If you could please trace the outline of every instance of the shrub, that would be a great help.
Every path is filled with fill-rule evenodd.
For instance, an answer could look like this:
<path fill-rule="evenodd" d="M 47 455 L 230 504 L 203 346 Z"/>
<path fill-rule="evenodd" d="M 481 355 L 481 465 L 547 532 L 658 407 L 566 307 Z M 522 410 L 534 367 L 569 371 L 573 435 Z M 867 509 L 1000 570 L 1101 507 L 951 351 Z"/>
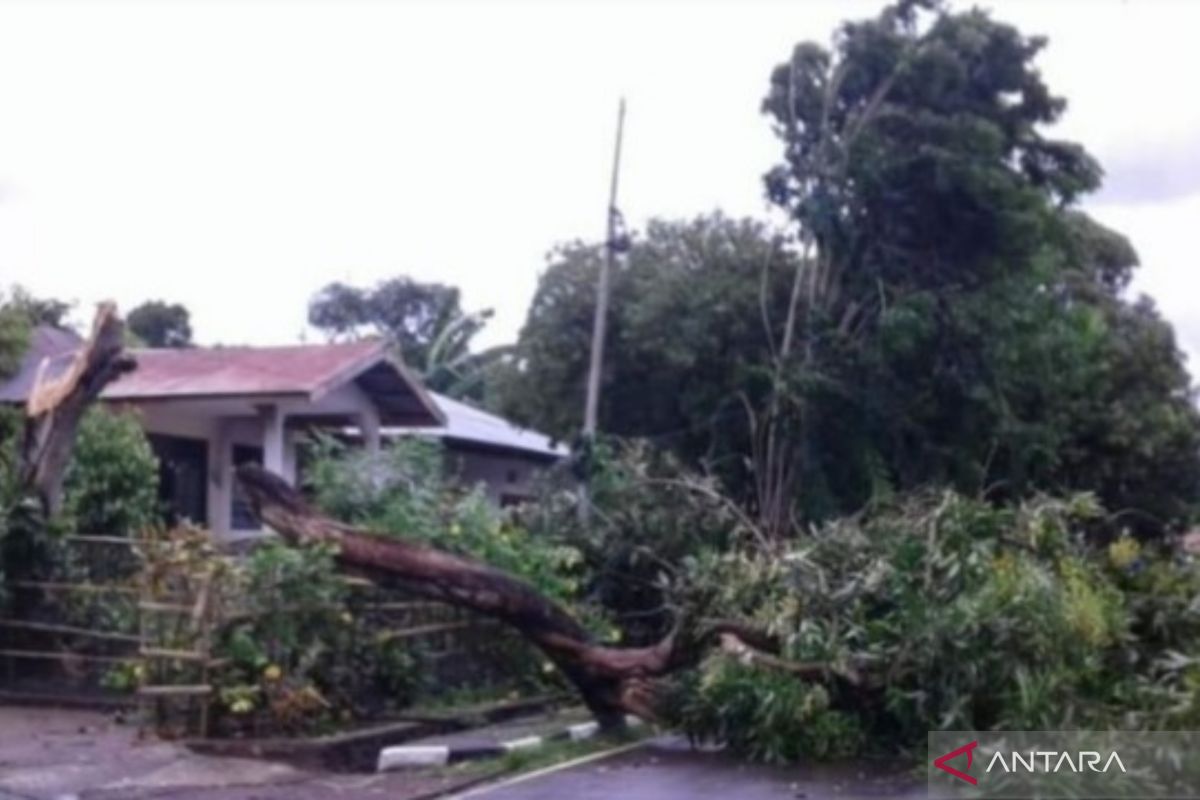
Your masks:
<path fill-rule="evenodd" d="M 805 756 L 830 759 L 855 754 L 861 749 L 863 734 L 859 720 L 849 712 L 832 709 L 829 692 L 822 686 L 796 680 L 790 675 L 771 672 L 722 656 L 706 659 L 698 670 L 681 679 L 669 700 L 677 723 L 693 741 L 721 741 L 735 751 L 757 760 L 775 763 L 794 762 Z"/>
<path fill-rule="evenodd" d="M 14 476 L 17 443 L 23 415 L 13 410 L 0 416 L 0 523 L 0 572 L 67 583 L 80 583 L 93 580 L 116 581 L 132 576 L 138 565 L 130 548 L 113 546 L 73 546 L 62 540 L 62 533 L 133 537 L 158 523 L 158 463 L 140 426 L 134 417 L 94 407 L 84 415 L 64 478 L 62 515 L 46 521 L 36 501 L 15 496 Z M 130 603 L 95 594 L 64 594 L 43 599 L 37 612 L 56 621 L 83 627 L 101 626 L 108 629 L 130 631 L 135 627 L 135 610 Z M 7 522 L 16 515 L 22 515 L 13 536 L 6 535 Z"/>
<path fill-rule="evenodd" d="M 419 677 L 412 657 L 400 644 L 379 638 L 369 621 L 356 612 L 356 603 L 343 576 L 335 569 L 332 547 L 316 545 L 293 548 L 274 540 L 259 547 L 236 565 L 234 591 L 239 599 L 233 623 L 224 625 L 214 653 L 227 664 L 217 676 L 225 728 L 238 729 L 235 718 L 263 711 L 275 727 L 291 732 L 326 727 L 336 722 L 375 716 L 407 705 L 414 699 Z"/>
<path fill-rule="evenodd" d="M 132 415 L 110 412 L 99 407 L 88 411 L 81 422 L 75 447 L 64 479 L 64 513 L 71 527 L 78 533 L 120 536 L 133 535 L 159 521 L 158 480 L 158 462 L 139 423 Z"/>
<path fill-rule="evenodd" d="M 578 599 L 582 569 L 582 554 L 559 537 L 534 535 L 512 514 L 497 508 L 479 487 L 458 487 L 445 480 L 440 443 L 408 437 L 389 444 L 376 454 L 345 446 L 324 436 L 316 440 L 306 482 L 317 505 L 333 517 L 382 533 L 423 541 L 440 548 L 473 557 L 526 579 L 543 593 L 565 604 Z"/>

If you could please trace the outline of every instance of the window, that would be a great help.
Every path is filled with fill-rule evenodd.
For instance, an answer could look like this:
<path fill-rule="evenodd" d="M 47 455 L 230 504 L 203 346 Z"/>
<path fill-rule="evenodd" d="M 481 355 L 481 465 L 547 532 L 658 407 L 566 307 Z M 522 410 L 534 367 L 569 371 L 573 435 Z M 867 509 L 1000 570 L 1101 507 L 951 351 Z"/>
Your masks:
<path fill-rule="evenodd" d="M 202 526 L 207 524 L 207 496 L 208 446 L 205 440 L 149 433 L 147 437 L 159 463 L 159 497 L 165 523 L 172 526 L 187 522 Z"/>

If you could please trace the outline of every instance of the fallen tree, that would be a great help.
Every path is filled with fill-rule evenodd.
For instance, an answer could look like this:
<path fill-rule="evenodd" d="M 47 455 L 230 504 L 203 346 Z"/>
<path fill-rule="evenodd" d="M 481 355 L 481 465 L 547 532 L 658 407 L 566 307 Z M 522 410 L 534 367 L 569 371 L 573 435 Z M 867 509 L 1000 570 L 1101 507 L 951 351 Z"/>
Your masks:
<path fill-rule="evenodd" d="M 123 350 L 124 327 L 113 303 L 103 303 L 98 306 L 89 337 L 75 353 L 66 367 L 57 371 L 49 359 L 40 363 L 26 401 L 24 419 L 11 469 L 5 476 L 0 509 L 0 580 L 25 578 L 35 566 L 46 559 L 47 538 L 44 534 L 51 519 L 61 511 L 64 479 L 85 413 L 110 383 L 121 375 L 135 368 L 135 360 Z M 9 600 L 11 612 L 19 617 L 25 612 L 30 596 L 23 594 Z"/>
<path fill-rule="evenodd" d="M 281 478 L 255 464 L 239 466 L 237 476 L 247 498 L 261 520 L 292 544 L 325 543 L 334 545 L 340 565 L 372 579 L 428 599 L 445 602 L 504 622 L 540 649 L 571 681 L 599 723 L 608 728 L 621 726 L 627 713 L 651 720 L 659 719 L 657 679 L 694 663 L 714 644 L 768 666 L 777 666 L 801 677 L 822 678 L 832 674 L 825 665 L 789 662 L 776 656 L 762 657 L 779 649 L 774 638 L 731 620 L 680 620 L 672 632 L 653 646 L 620 648 L 597 643 L 587 630 L 567 611 L 516 576 L 476 560 L 393 536 L 376 533 L 336 521 L 318 511 Z M 839 674 L 838 679 L 853 680 L 853 676 Z"/>
<path fill-rule="evenodd" d="M 42 513 L 48 517 L 60 511 L 64 475 L 82 418 L 90 405 L 96 401 L 105 387 L 121 375 L 134 369 L 137 362 L 123 349 L 124 327 L 113 303 L 107 302 L 98 306 L 89 337 L 76 353 L 65 371 L 58 375 L 50 375 L 50 362 L 41 363 L 26 403 L 26 417 L 19 455 L 16 493 L 18 497 L 34 497 Z"/>

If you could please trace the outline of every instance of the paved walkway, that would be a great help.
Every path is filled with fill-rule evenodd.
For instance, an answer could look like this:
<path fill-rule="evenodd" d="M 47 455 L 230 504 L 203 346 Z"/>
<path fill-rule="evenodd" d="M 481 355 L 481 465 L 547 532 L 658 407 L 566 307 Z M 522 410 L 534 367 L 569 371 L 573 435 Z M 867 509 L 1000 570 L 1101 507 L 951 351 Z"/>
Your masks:
<path fill-rule="evenodd" d="M 736 798 L 740 800 L 837 800 L 872 798 L 895 800 L 914 800 L 925 797 L 924 785 L 915 781 L 905 765 L 874 765 L 860 770 L 841 767 L 775 768 L 742 764 L 720 753 L 696 751 L 677 738 L 663 738 L 629 752 L 569 769 L 471 790 L 457 797 L 475 800 L 607 800 L 693 800 L 697 798 Z"/>

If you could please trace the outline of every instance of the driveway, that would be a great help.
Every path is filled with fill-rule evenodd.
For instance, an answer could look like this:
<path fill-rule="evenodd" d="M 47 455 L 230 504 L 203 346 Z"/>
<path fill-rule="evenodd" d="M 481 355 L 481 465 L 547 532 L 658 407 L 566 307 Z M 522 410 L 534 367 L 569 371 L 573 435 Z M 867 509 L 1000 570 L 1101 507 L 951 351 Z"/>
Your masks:
<path fill-rule="evenodd" d="M 801 767 L 779 768 L 744 764 L 718 752 L 693 750 L 679 738 L 657 739 L 638 749 L 566 769 L 524 777 L 456 795 L 464 800 L 602 800 L 693 800 L 697 798 L 736 798 L 740 800 L 824 800 L 852 798 L 887 798 L 891 800 L 915 800 L 926 796 L 924 783 L 915 780 L 908 765 L 870 762 L 852 767 Z"/>

